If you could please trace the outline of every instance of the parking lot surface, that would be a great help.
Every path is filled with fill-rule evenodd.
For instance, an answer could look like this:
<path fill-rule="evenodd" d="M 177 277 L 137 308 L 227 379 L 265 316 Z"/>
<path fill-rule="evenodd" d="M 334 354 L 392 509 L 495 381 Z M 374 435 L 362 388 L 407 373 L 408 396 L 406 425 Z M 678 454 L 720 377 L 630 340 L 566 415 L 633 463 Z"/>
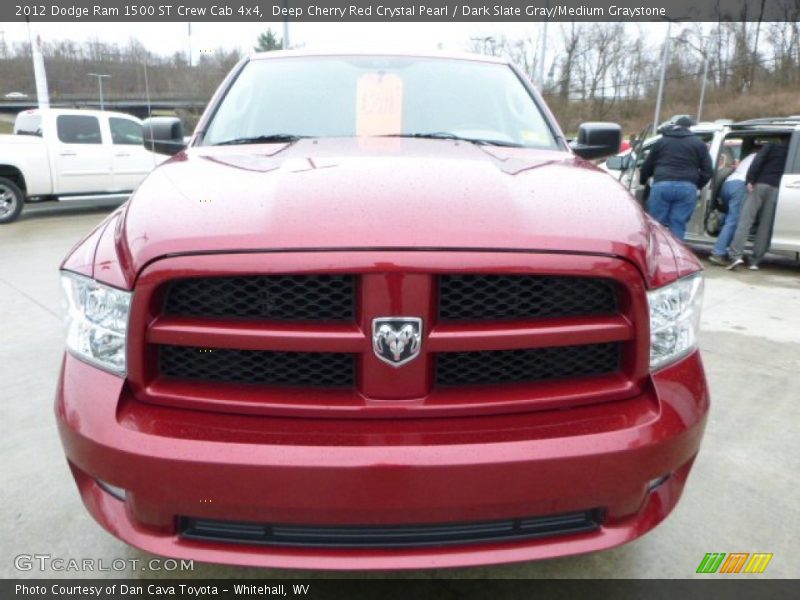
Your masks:
<path fill-rule="evenodd" d="M 762 577 L 799 577 L 797 552 L 800 547 L 800 508 L 796 481 L 800 466 L 800 378 L 800 265 L 780 260 L 764 264 L 761 271 L 730 273 L 718 267 L 708 267 L 701 346 L 712 393 L 712 409 L 704 442 L 682 499 L 671 516 L 656 529 L 633 543 L 605 552 L 553 560 L 480 568 L 392 573 L 394 577 L 637 578 L 692 578 L 706 552 L 767 552 L 775 554 Z M 282 571 L 228 567 L 195 563 L 194 569 L 180 572 L 142 568 L 152 556 L 130 547 L 103 531 L 84 510 L 61 451 L 51 406 L 63 347 L 57 265 L 70 248 L 107 214 L 107 209 L 49 206 L 24 213 L 18 222 L 0 227 L 0 421 L 5 429 L 0 441 L 4 469 L 0 515 L 0 577 L 309 577 L 386 576 L 381 574 Z M 138 559 L 137 569 L 75 572 L 15 568 L 15 556 L 36 554 L 65 559 L 102 559 L 107 566 L 115 559 Z"/>

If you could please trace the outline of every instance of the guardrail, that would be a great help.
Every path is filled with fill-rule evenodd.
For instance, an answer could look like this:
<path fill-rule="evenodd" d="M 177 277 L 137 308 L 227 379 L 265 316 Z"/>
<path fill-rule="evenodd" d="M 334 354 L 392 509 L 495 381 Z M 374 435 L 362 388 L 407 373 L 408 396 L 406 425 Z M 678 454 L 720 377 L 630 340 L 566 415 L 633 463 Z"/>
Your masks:
<path fill-rule="evenodd" d="M 142 99 L 110 99 L 103 102 L 104 109 L 129 113 L 141 117 L 147 116 L 148 108 L 155 111 L 178 109 L 197 111 L 204 109 L 207 103 L 208 99 L 151 99 L 149 103 Z M 50 105 L 54 108 L 76 108 L 97 110 L 101 107 L 98 100 L 94 99 L 57 97 L 51 100 Z M 33 109 L 38 107 L 38 103 L 35 99 L 22 101 L 18 100 L 8 101 L 0 99 L 0 113 L 15 114 L 25 110 Z"/>

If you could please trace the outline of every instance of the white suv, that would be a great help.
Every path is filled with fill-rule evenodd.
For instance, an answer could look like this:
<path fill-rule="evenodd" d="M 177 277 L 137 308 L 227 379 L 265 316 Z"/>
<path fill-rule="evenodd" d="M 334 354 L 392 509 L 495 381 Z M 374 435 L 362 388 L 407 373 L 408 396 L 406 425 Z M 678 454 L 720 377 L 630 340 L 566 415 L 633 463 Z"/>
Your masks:
<path fill-rule="evenodd" d="M 756 119 L 730 124 L 700 123 L 691 130 L 708 144 L 715 174 L 711 181 L 698 194 L 697 206 L 687 226 L 686 242 L 712 246 L 716 240 L 716 234 L 708 232 L 711 218 L 717 206 L 717 197 L 727 172 L 723 170 L 730 162 L 748 154 L 763 143 L 780 138 L 789 141 L 789 152 L 785 169 L 780 185 L 770 252 L 787 256 L 800 260 L 800 116 Z M 649 185 L 640 185 L 638 169 L 659 136 L 655 136 L 644 142 L 637 152 L 627 151 L 609 159 L 603 166 L 611 175 L 619 179 L 643 205 L 649 193 Z"/>

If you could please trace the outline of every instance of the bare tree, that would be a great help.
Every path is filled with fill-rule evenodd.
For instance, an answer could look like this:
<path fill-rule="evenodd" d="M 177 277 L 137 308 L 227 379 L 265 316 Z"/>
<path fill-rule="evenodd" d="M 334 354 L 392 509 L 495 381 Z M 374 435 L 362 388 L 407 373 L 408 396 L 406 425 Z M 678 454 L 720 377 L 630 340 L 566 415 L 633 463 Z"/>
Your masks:
<path fill-rule="evenodd" d="M 583 29 L 582 25 L 572 22 L 567 26 L 561 25 L 562 38 L 564 49 L 562 55 L 559 77 L 559 95 L 564 100 L 569 99 L 573 77 L 573 70 L 575 66 L 575 61 L 582 48 L 581 37 Z"/>

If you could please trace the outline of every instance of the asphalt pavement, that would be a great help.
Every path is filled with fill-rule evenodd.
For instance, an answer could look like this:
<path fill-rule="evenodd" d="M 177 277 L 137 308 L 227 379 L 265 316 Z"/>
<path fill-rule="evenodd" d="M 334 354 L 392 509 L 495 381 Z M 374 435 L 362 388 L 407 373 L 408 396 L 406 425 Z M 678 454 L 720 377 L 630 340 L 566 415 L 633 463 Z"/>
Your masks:
<path fill-rule="evenodd" d="M 680 503 L 670 517 L 652 532 L 627 545 L 604 552 L 545 561 L 479 568 L 392 573 L 397 577 L 442 578 L 608 578 L 691 578 L 707 552 L 766 552 L 775 554 L 762 577 L 800 577 L 796 553 L 800 548 L 800 505 L 796 479 L 800 468 L 800 316 L 800 265 L 787 261 L 770 261 L 758 272 L 731 272 L 708 266 L 701 346 L 712 395 L 712 409 L 703 445 Z M 62 559 L 134 559 L 144 563 L 152 557 L 114 538 L 94 522 L 83 507 L 61 451 L 53 414 L 53 397 L 63 348 L 58 266 L 69 249 L 108 213 L 107 209 L 52 205 L 26 211 L 18 222 L 0 226 L 0 421 L 3 425 L 0 450 L 4 466 L 0 507 L 0 577 L 314 577 L 383 576 L 387 574 L 306 572 L 240 568 L 196 563 L 191 571 L 175 572 L 134 569 L 76 572 L 15 568 L 15 557 L 40 554 Z"/>

